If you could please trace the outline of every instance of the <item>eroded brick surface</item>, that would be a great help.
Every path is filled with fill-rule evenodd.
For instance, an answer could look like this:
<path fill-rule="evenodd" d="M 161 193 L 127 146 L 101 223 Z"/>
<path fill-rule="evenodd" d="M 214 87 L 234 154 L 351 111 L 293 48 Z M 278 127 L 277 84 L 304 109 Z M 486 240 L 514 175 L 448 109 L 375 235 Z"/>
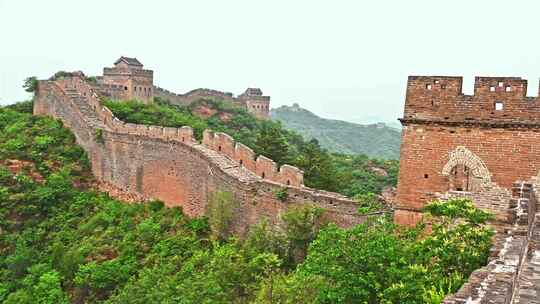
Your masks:
<path fill-rule="evenodd" d="M 462 192 L 490 192 L 492 196 L 494 188 L 503 196 L 504 188 L 508 191 L 516 180 L 528 180 L 540 172 L 540 109 L 537 105 L 538 99 L 525 96 L 527 81 L 519 78 L 477 77 L 475 84 L 475 94 L 471 96 L 462 94 L 462 77 L 436 77 L 410 76 L 408 83 L 404 114 L 402 121 L 403 125 L 397 203 L 397 208 L 412 211 L 421 209 L 425 203 L 453 190 L 464 190 Z M 508 206 L 503 203 L 499 206 L 490 203 L 490 209 L 496 213 L 504 213 Z"/>

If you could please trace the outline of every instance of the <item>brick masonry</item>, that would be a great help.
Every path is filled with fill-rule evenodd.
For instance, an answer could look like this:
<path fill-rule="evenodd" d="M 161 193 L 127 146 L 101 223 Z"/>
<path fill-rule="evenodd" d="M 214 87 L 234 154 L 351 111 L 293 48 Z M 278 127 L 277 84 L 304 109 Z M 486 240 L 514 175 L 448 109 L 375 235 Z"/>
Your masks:
<path fill-rule="evenodd" d="M 462 94 L 462 77 L 443 77 L 411 76 L 408 82 L 405 105 L 404 116 L 401 120 L 403 125 L 399 177 L 395 221 L 402 224 L 413 224 L 421 218 L 420 209 L 429 201 L 453 192 L 459 192 L 463 195 L 487 196 L 479 193 L 488 193 L 492 197 L 497 192 L 501 197 L 499 201 L 506 202 L 513 183 L 518 180 L 528 180 L 540 173 L 540 109 L 537 98 L 526 97 L 527 81 L 517 77 L 476 77 L 474 96 Z M 499 205 L 484 205 L 500 218 L 504 218 L 508 207 L 503 203 Z"/>
<path fill-rule="evenodd" d="M 411 76 L 408 81 L 404 113 L 399 178 L 394 219 L 398 224 L 412 225 L 422 219 L 421 208 L 433 199 L 448 199 L 452 197 L 468 197 L 479 207 L 493 213 L 497 219 L 492 223 L 497 232 L 488 265 L 473 272 L 468 281 L 457 293 L 446 298 L 443 303 L 447 304 L 468 303 L 540 303 L 540 214 L 538 210 L 540 179 L 540 115 L 539 98 L 527 97 L 527 80 L 515 77 L 476 77 L 473 96 L 462 94 L 462 77 L 426 76 Z"/>
<path fill-rule="evenodd" d="M 143 65 L 135 58 L 124 57 L 120 57 L 115 63 L 113 67 L 105 67 L 103 70 L 103 76 L 96 77 L 97 81 L 93 86 L 95 91 L 99 92 L 102 95 L 112 99 L 125 100 L 136 99 L 146 103 L 152 102 L 154 97 L 158 97 L 168 101 L 173 104 L 182 105 L 188 105 L 198 100 L 202 99 L 221 100 L 230 102 L 244 108 L 248 112 L 261 119 L 265 119 L 269 117 L 270 109 L 270 96 L 263 96 L 262 91 L 258 88 L 249 88 L 242 94 L 235 96 L 233 94 L 210 89 L 196 89 L 183 94 L 177 94 L 154 85 L 153 80 L 153 70 L 143 69 Z"/>
<path fill-rule="evenodd" d="M 496 235 L 488 265 L 477 270 L 472 273 L 467 283 L 462 286 L 458 292 L 445 298 L 443 304 L 477 304 L 490 303 L 513 304 L 536 304 L 540 302 L 540 214 L 538 207 L 538 183 L 533 184 L 526 182 L 518 182 L 513 185 L 512 193 L 509 204 L 513 216 L 511 222 L 501 231 Z"/>
<path fill-rule="evenodd" d="M 280 214 L 292 205 L 310 203 L 325 209 L 329 218 L 341 226 L 346 227 L 363 222 L 365 217 L 358 215 L 356 202 L 341 195 L 304 187 L 302 172 L 294 167 L 285 165 L 278 169 L 273 161 L 262 156 L 255 159 L 253 151 L 224 134 L 205 131 L 202 144 L 194 140 L 192 128 L 166 128 L 125 123 L 114 117 L 110 110 L 101 104 L 99 91 L 85 80 L 84 75 L 77 75 L 53 81 L 40 81 L 34 103 L 34 114 L 52 116 L 61 120 L 75 135 L 79 144 L 86 150 L 92 165 L 93 174 L 104 184 L 146 199 L 161 199 L 168 206 L 180 206 L 189 216 L 200 216 L 205 214 L 209 196 L 217 190 L 231 191 L 240 204 L 235 211 L 232 230 L 241 235 L 252 225 L 267 217 L 271 223 L 278 223 Z M 284 201 L 277 199 L 275 192 L 287 188 L 288 196 Z"/>

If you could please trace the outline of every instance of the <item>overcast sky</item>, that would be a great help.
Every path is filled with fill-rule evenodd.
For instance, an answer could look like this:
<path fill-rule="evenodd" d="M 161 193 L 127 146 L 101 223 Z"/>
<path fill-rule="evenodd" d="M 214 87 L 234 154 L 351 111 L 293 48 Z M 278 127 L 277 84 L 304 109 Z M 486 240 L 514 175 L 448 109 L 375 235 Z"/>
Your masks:
<path fill-rule="evenodd" d="M 29 97 L 21 88 L 24 77 L 34 75 L 45 79 L 58 70 L 81 70 L 90 75 L 101 74 L 103 67 L 111 65 L 120 55 L 136 57 L 148 68 L 154 70 L 154 84 L 181 93 L 199 87 L 211 88 L 240 94 L 247 86 L 256 86 L 272 97 L 271 107 L 295 102 L 323 117 L 361 122 L 370 117 L 390 121 L 401 116 L 407 76 L 412 74 L 431 75 L 463 75 L 465 92 L 472 92 L 474 75 L 497 76 L 519 76 L 529 79 L 529 95 L 537 95 L 540 72 L 540 1 L 458 0 L 437 1 L 403 0 L 388 1 L 246 0 L 195 1 L 75 0 L 0 0 L 0 103 L 6 104 Z"/>

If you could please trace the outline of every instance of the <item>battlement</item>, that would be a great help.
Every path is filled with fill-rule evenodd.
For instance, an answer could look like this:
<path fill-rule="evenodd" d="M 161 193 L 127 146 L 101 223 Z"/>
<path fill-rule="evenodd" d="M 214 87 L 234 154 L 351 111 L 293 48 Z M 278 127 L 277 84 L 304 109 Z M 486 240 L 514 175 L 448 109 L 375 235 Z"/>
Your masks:
<path fill-rule="evenodd" d="M 107 67 L 103 68 L 103 74 L 106 75 L 130 75 L 148 77 L 153 77 L 153 70 L 141 69 L 126 69 L 113 67 L 113 68 L 112 68 Z"/>
<path fill-rule="evenodd" d="M 409 76 L 408 80 L 403 121 L 450 122 L 462 122 L 471 123 L 478 122 L 499 123 L 517 122 L 523 124 L 540 124 L 540 99 L 536 97 L 527 97 L 527 80 L 517 77 L 475 77 L 474 95 L 464 95 L 462 89 L 463 77 L 435 76 Z"/>
<path fill-rule="evenodd" d="M 168 206 L 181 206 L 188 216 L 201 216 L 206 213 L 208 201 L 212 194 L 219 190 L 231 191 L 240 204 L 234 213 L 232 230 L 240 235 L 245 234 L 250 225 L 254 225 L 264 218 L 275 224 L 279 223 L 279 216 L 291 205 L 309 203 L 324 209 L 328 218 L 345 228 L 365 221 L 366 216 L 357 214 L 357 202 L 342 195 L 310 188 L 303 186 L 303 174 L 301 170 L 289 165 L 277 167 L 276 163 L 264 156 L 258 156 L 248 147 L 235 141 L 228 134 L 206 130 L 201 143 L 196 140 L 190 127 L 175 128 L 127 123 L 120 120 L 101 102 L 100 91 L 82 76 L 76 75 L 56 80 L 40 80 L 34 102 L 34 115 L 52 115 L 73 131 L 78 143 L 88 154 L 92 171 L 97 180 L 107 185 L 104 190 L 116 189 L 114 193 L 124 193 L 128 196 L 143 200 L 160 199 Z M 287 190 L 286 197 L 277 197 L 275 192 Z M 386 212 L 378 212 L 371 215 L 378 215 Z"/>
<path fill-rule="evenodd" d="M 232 93 L 203 88 L 195 89 L 183 94 L 178 94 L 159 87 L 153 84 L 153 70 L 143 69 L 143 64 L 135 58 L 121 56 L 115 63 L 113 67 L 107 67 L 103 68 L 103 76 L 96 76 L 97 83 L 94 87 L 103 95 L 111 99 L 126 100 L 136 99 L 148 103 L 153 101 L 153 97 L 158 97 L 169 101 L 173 104 L 182 105 L 188 105 L 200 99 L 217 99 L 234 103 L 244 108 L 250 113 L 260 118 L 267 118 L 269 115 L 269 110 L 270 96 L 263 96 L 262 90 L 258 88 L 249 88 L 236 98 Z"/>
<path fill-rule="evenodd" d="M 287 185 L 299 187 L 303 186 L 303 172 L 298 168 L 288 165 L 283 165 L 278 169 L 276 164 L 273 160 L 261 155 L 255 158 L 255 153 L 249 148 L 241 143 L 237 143 L 230 135 L 220 132 L 214 132 L 208 129 L 203 132 L 203 137 L 202 144 L 208 148 L 221 154 L 226 156 L 248 170 L 260 177 L 271 181 Z M 166 140 L 175 140 L 186 143 L 192 143 L 196 142 L 192 128 L 188 126 L 176 128 L 126 123 L 115 117 L 113 113 L 105 106 L 101 104 L 98 98 L 94 87 L 88 84 L 79 76 L 64 78 L 55 82 L 59 86 L 64 89 L 71 89 L 76 91 L 84 97 L 88 97 L 88 101 L 96 111 L 99 118 L 107 127 L 116 132 L 131 134 L 136 134 Z M 211 90 L 202 89 L 191 91 L 194 92 L 222 92 Z M 109 85 L 111 86 L 116 89 L 115 85 Z M 97 88 L 103 88 L 102 85 Z"/>
<path fill-rule="evenodd" d="M 232 137 L 222 132 L 215 133 L 209 130 L 204 130 L 202 144 L 215 151 L 220 152 L 236 162 L 241 166 L 253 172 L 261 178 L 273 181 L 279 183 L 292 186 L 299 187 L 303 186 L 303 172 L 298 168 L 288 165 L 283 165 L 278 169 L 277 164 L 272 160 L 262 155 L 255 158 L 255 153 L 248 147 L 240 143 L 236 143 Z"/>

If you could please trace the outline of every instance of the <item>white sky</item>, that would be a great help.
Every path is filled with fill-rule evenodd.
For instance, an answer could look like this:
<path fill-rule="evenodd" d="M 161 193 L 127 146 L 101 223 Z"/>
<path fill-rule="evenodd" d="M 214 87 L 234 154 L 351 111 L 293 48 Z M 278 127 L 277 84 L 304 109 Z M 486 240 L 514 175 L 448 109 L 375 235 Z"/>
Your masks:
<path fill-rule="evenodd" d="M 90 75 L 101 74 L 103 67 L 111 65 L 121 55 L 136 57 L 148 68 L 154 70 L 157 85 L 179 93 L 201 87 L 223 90 L 239 94 L 248 86 L 256 86 L 272 97 L 272 107 L 295 102 L 323 117 L 362 122 L 368 117 L 391 121 L 401 115 L 407 75 L 465 75 L 465 92 L 472 92 L 473 76 L 519 76 L 529 79 L 529 95 L 537 95 L 540 72 L 540 17 L 540 1 L 464 0 L 431 1 L 411 0 L 404 1 L 278 0 L 177 1 L 63 0 L 0 0 L 0 103 L 5 104 L 28 98 L 21 86 L 24 78 L 31 75 L 47 78 L 59 70 L 81 70 Z"/>

